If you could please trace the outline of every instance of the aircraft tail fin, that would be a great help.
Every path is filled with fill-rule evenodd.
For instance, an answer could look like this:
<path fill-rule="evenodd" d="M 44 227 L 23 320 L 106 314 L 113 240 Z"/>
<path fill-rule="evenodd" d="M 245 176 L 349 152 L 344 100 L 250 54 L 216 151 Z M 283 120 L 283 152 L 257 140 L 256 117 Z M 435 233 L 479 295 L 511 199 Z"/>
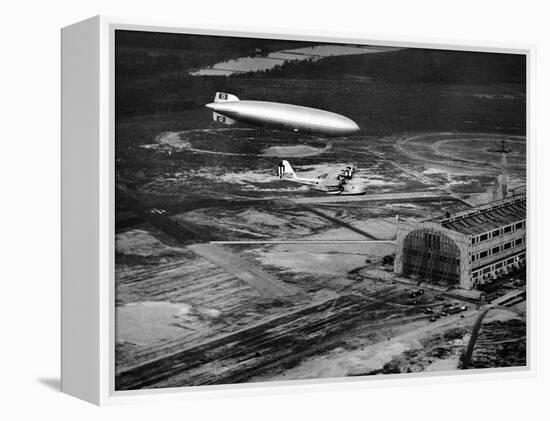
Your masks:
<path fill-rule="evenodd" d="M 296 178 L 296 175 L 293 169 L 288 161 L 284 160 L 279 163 L 278 170 L 278 177 L 282 179 L 283 177 L 292 178 Z"/>
<path fill-rule="evenodd" d="M 222 123 L 228 125 L 233 125 L 237 123 L 237 121 L 235 120 L 220 114 L 216 112 L 213 112 L 213 120 L 219 123 Z"/>
<path fill-rule="evenodd" d="M 216 92 L 214 101 L 215 103 L 224 102 L 232 102 L 239 101 L 238 97 L 234 95 L 222 92 Z"/>

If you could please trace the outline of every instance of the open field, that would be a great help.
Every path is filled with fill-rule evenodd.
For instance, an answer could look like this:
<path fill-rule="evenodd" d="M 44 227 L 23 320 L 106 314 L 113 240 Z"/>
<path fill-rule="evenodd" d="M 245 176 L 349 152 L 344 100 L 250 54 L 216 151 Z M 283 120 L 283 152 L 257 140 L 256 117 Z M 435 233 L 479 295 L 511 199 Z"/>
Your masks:
<path fill-rule="evenodd" d="M 347 240 L 393 240 L 396 218 L 418 220 L 467 208 L 470 198 L 487 202 L 496 176 L 500 173 L 498 154 L 487 150 L 503 136 L 480 135 L 423 134 L 337 140 L 307 139 L 319 151 L 318 155 L 295 157 L 296 170 L 316 175 L 337 163 L 355 162 L 360 172 L 356 176 L 370 187 L 366 196 L 324 196 L 297 185 L 287 185 L 275 176 L 276 157 L 266 156 L 262 151 L 301 142 L 295 135 L 267 140 L 265 131 L 256 129 L 221 131 L 209 129 L 191 137 L 181 132 L 169 138 L 165 131 L 144 143 L 144 148 L 132 146 L 124 152 L 135 154 L 147 165 L 132 173 L 125 163 L 120 165 L 118 202 L 124 211 L 138 214 L 137 225 L 121 226 L 117 235 L 117 250 L 121 263 L 117 265 L 117 387 L 125 388 L 170 386 L 456 369 L 473 323 L 471 317 L 436 327 L 422 311 L 434 303 L 408 306 L 407 285 L 394 285 L 372 280 L 358 281 L 351 273 L 369 261 L 378 261 L 395 251 L 392 243 L 337 244 L 322 241 Z M 247 244 L 220 246 L 207 245 L 208 241 L 258 241 L 297 240 L 296 244 Z M 320 314 L 318 309 L 341 297 L 359 297 L 361 301 Z M 520 159 L 511 171 L 511 181 L 519 185 L 525 181 Z M 448 140 L 444 155 L 433 152 L 439 138 Z M 472 137 L 489 139 L 478 144 L 484 154 L 473 151 Z M 474 358 L 478 367 L 501 357 Z M 494 165 L 472 157 L 496 158 Z M 412 329 L 423 329 L 413 336 L 400 337 Z M 525 154 L 524 143 L 514 154 Z M 521 141 L 515 136 L 512 142 L 519 147 Z M 374 298 L 379 294 L 386 297 L 383 302 Z M 308 316 L 300 312 L 314 308 Z M 244 145 L 230 149 L 242 140 Z"/>
<path fill-rule="evenodd" d="M 510 189 L 526 184 L 525 99 L 523 84 L 501 78 L 490 84 L 436 80 L 401 83 L 380 77 L 383 71 L 362 77 L 351 70 L 340 78 L 307 77 L 299 67 L 300 79 L 247 75 L 226 78 L 190 77 L 191 68 L 162 67 L 163 51 L 151 45 L 146 53 L 155 57 L 150 73 L 127 75 L 118 94 L 122 109 L 116 119 L 116 257 L 116 388 L 130 389 L 430 371 L 458 370 L 476 319 L 486 308 L 473 300 L 428 288 L 413 303 L 410 294 L 421 287 L 393 280 L 391 266 L 381 263 L 395 252 L 396 220 L 419 221 L 491 201 L 497 176 L 507 174 Z M 320 107 L 348 116 L 360 124 L 361 133 L 345 138 L 326 138 L 246 126 L 218 126 L 203 105 L 211 101 L 217 89 L 233 93 L 244 99 L 270 100 Z M 525 364 L 524 295 L 509 307 L 499 306 L 485 322 L 472 357 L 472 368 Z M 353 179 L 367 187 L 366 196 L 327 195 L 277 178 L 277 166 L 281 159 L 289 160 L 297 173 L 314 178 L 351 163 L 358 167 Z M 240 56 L 232 43 L 216 62 L 212 53 L 197 51 L 190 55 L 197 69 Z M 468 306 L 467 312 L 429 320 L 449 304 Z M 119 58 L 124 76 L 135 47 L 127 45 Z M 379 60 L 407 56 L 407 51 L 371 54 Z M 252 43 L 241 54 L 250 55 L 259 47 Z M 179 53 L 166 63 L 182 63 Z M 504 161 L 501 150 L 503 139 L 508 150 Z M 277 47 L 266 42 L 266 54 Z"/>

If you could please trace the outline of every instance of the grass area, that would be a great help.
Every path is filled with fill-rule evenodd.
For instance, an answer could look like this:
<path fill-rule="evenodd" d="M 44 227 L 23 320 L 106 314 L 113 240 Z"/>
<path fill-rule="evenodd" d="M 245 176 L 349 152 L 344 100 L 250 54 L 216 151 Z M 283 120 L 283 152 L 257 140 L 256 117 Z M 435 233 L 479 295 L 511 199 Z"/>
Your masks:
<path fill-rule="evenodd" d="M 526 67 L 525 56 L 510 54 L 482 53 L 459 51 L 411 48 L 375 54 L 352 55 L 339 57 L 329 57 L 316 61 L 309 60 L 301 61 L 290 61 L 266 71 L 247 74 L 262 78 L 314 78 L 323 79 L 346 78 L 352 76 L 359 76 L 379 81 L 408 83 L 466 84 L 464 85 L 505 83 L 518 84 L 524 84 L 526 79 Z"/>
<path fill-rule="evenodd" d="M 116 47 L 116 113 L 117 123 L 131 116 L 146 115 L 154 120 L 157 114 L 176 112 L 188 127 L 203 127 L 210 122 L 210 113 L 204 112 L 203 105 L 211 101 L 216 91 L 232 92 L 241 98 L 285 102 L 330 110 L 355 119 L 365 134 L 390 134 L 395 131 L 438 130 L 500 131 L 521 134 L 525 133 L 525 58 L 518 55 L 494 54 L 414 49 L 364 55 L 329 57 L 314 62 L 308 61 L 289 63 L 270 72 L 239 75 L 232 77 L 218 76 L 192 77 L 188 72 L 196 67 L 207 66 L 226 59 L 250 55 L 264 55 L 272 51 L 314 45 L 304 42 L 132 32 L 117 32 Z"/>

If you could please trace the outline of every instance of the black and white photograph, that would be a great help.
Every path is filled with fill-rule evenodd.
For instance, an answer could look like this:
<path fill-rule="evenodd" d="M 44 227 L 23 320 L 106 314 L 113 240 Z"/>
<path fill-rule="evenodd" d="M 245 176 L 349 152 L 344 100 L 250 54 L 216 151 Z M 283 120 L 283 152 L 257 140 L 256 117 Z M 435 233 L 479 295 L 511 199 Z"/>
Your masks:
<path fill-rule="evenodd" d="M 524 369 L 528 366 L 527 301 L 527 63 L 525 54 L 331 42 L 159 32 L 117 29 L 114 33 L 115 269 L 115 391 L 300 380 L 449 373 L 490 369 Z"/>

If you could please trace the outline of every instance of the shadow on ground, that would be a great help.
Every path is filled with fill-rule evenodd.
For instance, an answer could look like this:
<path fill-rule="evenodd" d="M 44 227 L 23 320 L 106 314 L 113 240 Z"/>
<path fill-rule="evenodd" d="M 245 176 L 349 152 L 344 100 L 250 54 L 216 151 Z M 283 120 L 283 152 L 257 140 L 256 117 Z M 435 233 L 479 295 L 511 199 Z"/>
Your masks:
<path fill-rule="evenodd" d="M 49 378 L 39 378 L 38 377 L 37 382 L 47 387 L 52 390 L 59 392 L 60 390 L 61 385 L 60 380 L 59 378 L 55 378 L 51 377 Z"/>

